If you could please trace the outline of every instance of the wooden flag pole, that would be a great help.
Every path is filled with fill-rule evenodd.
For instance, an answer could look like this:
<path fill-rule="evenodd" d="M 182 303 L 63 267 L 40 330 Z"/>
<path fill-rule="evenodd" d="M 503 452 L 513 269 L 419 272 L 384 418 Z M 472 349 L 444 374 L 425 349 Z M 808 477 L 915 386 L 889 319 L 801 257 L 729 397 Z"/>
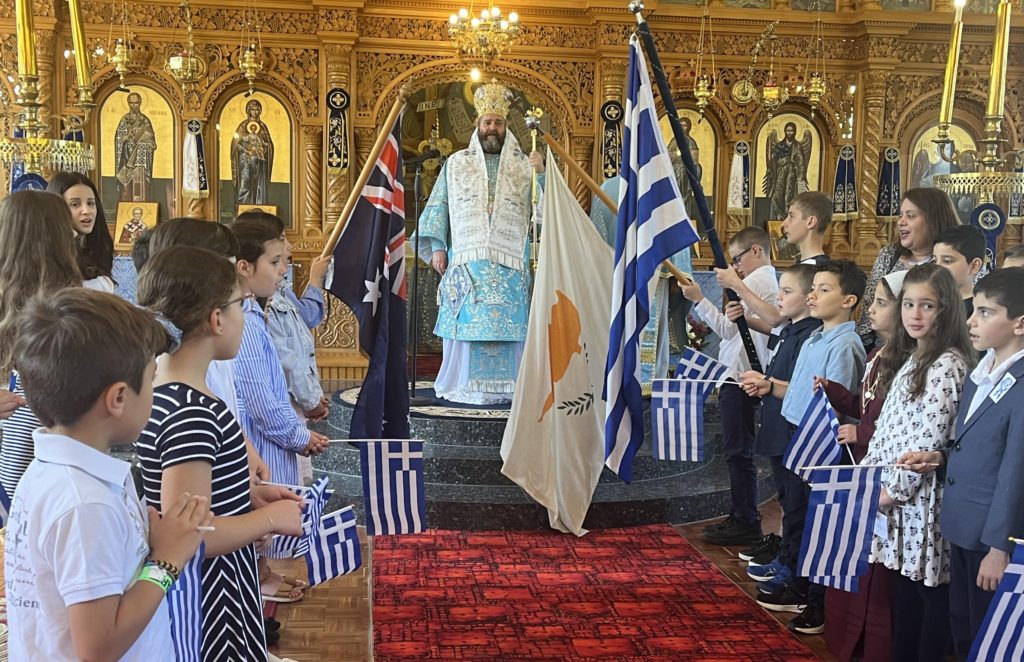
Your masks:
<path fill-rule="evenodd" d="M 329 238 L 322 249 L 321 257 L 326 257 L 332 254 L 362 192 L 363 188 L 368 180 L 391 131 L 411 91 L 410 83 L 405 83 L 400 88 L 397 96 L 383 124 L 383 128 L 379 134 L 358 177 L 351 190 L 345 205 L 335 224 Z"/>
<path fill-rule="evenodd" d="M 554 138 L 547 133 L 541 133 L 545 143 L 550 147 L 569 168 L 572 172 L 578 176 L 587 186 L 606 206 L 614 215 L 618 215 L 618 206 L 596 182 L 572 157 Z M 693 280 L 669 261 L 665 260 L 662 265 L 676 280 L 682 283 L 689 283 Z"/>

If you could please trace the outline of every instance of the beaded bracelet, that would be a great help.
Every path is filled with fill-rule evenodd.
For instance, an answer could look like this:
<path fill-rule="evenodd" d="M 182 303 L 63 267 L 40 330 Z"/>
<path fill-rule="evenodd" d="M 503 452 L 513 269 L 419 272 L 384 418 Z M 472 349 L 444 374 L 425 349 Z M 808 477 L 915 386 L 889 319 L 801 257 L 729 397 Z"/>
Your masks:
<path fill-rule="evenodd" d="M 180 575 L 180 570 L 173 564 L 169 562 L 149 558 L 151 559 L 147 559 L 147 565 L 151 564 L 164 570 L 170 574 L 173 578 L 176 582 Z"/>
<path fill-rule="evenodd" d="M 140 571 L 138 577 L 138 581 L 147 581 L 160 587 L 166 593 L 175 581 L 170 572 L 152 562 L 147 562 Z"/>

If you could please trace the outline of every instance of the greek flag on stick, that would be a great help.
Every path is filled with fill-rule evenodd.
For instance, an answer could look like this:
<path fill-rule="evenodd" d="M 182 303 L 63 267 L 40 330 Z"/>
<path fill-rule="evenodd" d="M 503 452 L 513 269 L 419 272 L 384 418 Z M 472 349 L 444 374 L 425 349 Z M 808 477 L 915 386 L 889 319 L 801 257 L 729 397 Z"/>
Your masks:
<path fill-rule="evenodd" d="M 811 400 L 783 458 L 784 466 L 795 473 L 805 477 L 807 472 L 802 470 L 803 467 L 822 466 L 837 464 L 841 458 L 842 452 L 838 442 L 838 419 L 823 389 L 819 388 L 813 392 Z"/>
<path fill-rule="evenodd" d="M 707 396 L 719 381 L 723 380 L 732 372 L 729 368 L 712 358 L 689 348 L 684 348 L 674 379 L 655 379 L 652 385 L 651 409 L 654 457 L 659 460 L 690 461 L 701 461 L 703 457 L 703 408 Z"/>
<path fill-rule="evenodd" d="M 321 476 L 310 488 L 301 488 L 294 486 L 290 489 L 304 498 L 304 506 L 302 520 L 303 536 L 290 536 L 276 535 L 262 555 L 271 558 L 279 559 L 300 557 L 308 550 L 310 542 L 331 493 L 326 487 L 328 482 L 327 476 Z"/>
<path fill-rule="evenodd" d="M 631 480 L 633 458 L 644 440 L 643 405 L 640 381 L 639 346 L 640 335 L 649 319 L 653 281 L 662 261 L 691 245 L 699 239 L 686 213 L 668 151 L 661 133 L 645 59 L 637 35 L 630 37 L 630 51 L 621 164 L 622 169 L 615 246 L 615 269 L 613 273 L 610 335 L 603 396 L 606 402 L 605 433 L 605 464 L 627 482 Z"/>
<path fill-rule="evenodd" d="M 422 440 L 383 440 L 351 442 L 360 450 L 367 535 L 392 535 L 417 533 L 426 529 L 426 512 L 425 508 L 423 444 Z"/>
<path fill-rule="evenodd" d="M 691 348 L 684 347 L 674 375 L 676 379 L 704 380 L 714 380 L 720 383 L 727 378 L 736 376 L 736 371 L 719 362 L 715 359 Z M 716 384 L 706 384 L 708 393 Z"/>
<path fill-rule="evenodd" d="M 357 569 L 362 563 L 360 545 L 356 525 L 356 520 L 352 505 L 322 517 L 316 530 L 310 541 L 310 546 L 305 556 L 307 564 L 308 578 L 311 587 Z"/>
<path fill-rule="evenodd" d="M 1018 542 L 1013 552 L 1011 559 L 992 599 L 987 613 L 972 647 L 968 660 L 983 662 L 999 662 L 1005 660 L 1024 660 L 1024 545 Z"/>
<path fill-rule="evenodd" d="M 811 490 L 802 540 L 799 574 L 826 586 L 852 592 L 858 591 L 858 578 L 868 571 L 868 557 L 880 490 L 881 466 L 842 466 L 814 469 L 810 471 Z"/>

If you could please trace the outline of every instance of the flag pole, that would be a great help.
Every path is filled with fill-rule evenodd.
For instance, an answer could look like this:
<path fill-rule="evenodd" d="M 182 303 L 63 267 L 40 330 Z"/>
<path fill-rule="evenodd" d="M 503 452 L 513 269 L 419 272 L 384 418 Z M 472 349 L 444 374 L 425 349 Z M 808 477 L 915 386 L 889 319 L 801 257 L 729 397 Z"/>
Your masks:
<path fill-rule="evenodd" d="M 628 10 L 635 14 L 639 33 L 648 56 L 661 99 L 684 164 L 687 177 L 694 196 L 703 229 L 711 248 L 718 268 L 728 268 L 724 252 L 709 210 L 706 197 L 689 150 L 683 147 L 688 144 L 686 132 L 682 126 L 672 96 L 650 29 L 642 13 L 644 8 L 642 0 L 631 0 L 628 6 Z M 746 319 L 742 317 L 735 321 L 752 371 L 763 372 L 750 332 Z M 731 301 L 739 301 L 739 297 L 731 290 L 725 289 L 724 294 L 725 298 Z"/>
<path fill-rule="evenodd" d="M 411 92 L 411 87 L 408 82 L 399 87 L 398 94 L 390 110 L 362 169 L 350 192 L 348 199 L 332 230 L 329 239 L 325 243 L 320 257 L 327 257 L 333 254 L 334 249 L 339 241 L 341 233 L 346 225 L 361 195 L 362 191 L 372 172 L 377 160 L 406 101 Z"/>
<path fill-rule="evenodd" d="M 547 133 L 542 131 L 538 126 L 535 130 L 539 133 L 544 141 L 569 168 L 575 175 L 581 179 L 594 195 L 598 197 L 613 214 L 617 216 L 619 207 L 585 170 L 565 149 L 560 143 Z M 664 260 L 661 265 L 678 281 L 682 283 L 692 282 L 691 278 L 680 270 L 668 260 Z"/>

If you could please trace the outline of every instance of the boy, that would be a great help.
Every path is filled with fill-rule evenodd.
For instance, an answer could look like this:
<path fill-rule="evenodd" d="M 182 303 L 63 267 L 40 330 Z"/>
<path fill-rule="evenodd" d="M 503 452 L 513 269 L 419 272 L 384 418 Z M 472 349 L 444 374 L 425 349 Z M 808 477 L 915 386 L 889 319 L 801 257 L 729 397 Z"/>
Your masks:
<path fill-rule="evenodd" d="M 802 347 L 793 370 L 792 380 L 787 384 L 752 372 L 744 375 L 744 385 L 748 394 L 783 398 L 781 413 L 788 423 L 790 435 L 795 431 L 811 399 L 815 376 L 840 383 L 853 393 L 858 393 L 865 365 L 865 351 L 851 319 L 854 310 L 863 296 L 867 281 L 864 272 L 849 260 L 832 260 L 817 269 L 808 299 L 810 315 L 821 322 L 821 327 L 810 334 Z M 790 629 L 805 634 L 818 634 L 824 630 L 824 589 L 797 576 L 796 568 L 799 556 L 809 493 L 809 489 L 799 476 L 785 469 L 783 474 L 787 492 L 791 490 L 796 496 L 787 496 L 788 509 L 783 514 L 783 543 L 778 568 L 770 580 L 764 582 L 757 600 L 765 608 L 775 611 L 799 611 L 800 615 L 789 624 Z"/>
<path fill-rule="evenodd" d="M 724 383 L 719 392 L 719 402 L 723 423 L 723 451 L 726 456 L 729 473 L 732 504 L 730 515 L 724 521 L 705 528 L 704 537 L 708 542 L 721 545 L 753 545 L 763 539 L 758 511 L 756 468 L 753 461 L 756 400 L 746 395 L 736 383 Z M 778 290 L 776 276 L 770 260 L 770 239 L 763 229 L 749 226 L 737 233 L 728 246 L 732 264 L 743 277 L 748 288 L 764 301 L 775 300 Z M 749 370 L 750 366 L 736 325 L 728 320 L 711 301 L 705 299 L 698 284 L 692 281 L 680 285 L 684 296 L 695 304 L 694 309 L 722 339 L 718 361 L 740 373 Z M 757 332 L 750 332 L 758 358 L 762 365 L 767 361 L 767 336 Z"/>
<path fill-rule="evenodd" d="M 944 452 L 914 452 L 899 459 L 916 471 L 935 469 L 923 463 L 947 464 L 940 524 L 943 537 L 950 541 L 950 620 L 957 656 L 965 660 L 984 618 L 991 600 L 1007 566 L 1014 545 L 1009 537 L 1024 537 L 1024 483 L 1020 478 L 1024 469 L 1024 407 L 1024 339 L 1024 267 L 998 269 L 980 280 L 974 291 L 975 310 L 968 322 L 972 346 L 986 354 L 965 382 L 952 447 Z"/>
<path fill-rule="evenodd" d="M 947 229 L 938 236 L 933 247 L 933 257 L 936 263 L 951 272 L 958 285 L 965 306 L 967 318 L 971 317 L 973 310 L 973 298 L 974 279 L 983 267 L 986 247 L 984 236 L 977 227 L 966 225 L 959 225 Z"/>
<path fill-rule="evenodd" d="M 1024 267 L 1024 244 L 1020 244 L 1006 248 L 1001 268 L 1015 267 Z"/>
<path fill-rule="evenodd" d="M 788 213 L 782 224 L 782 230 L 788 243 L 797 245 L 800 253 L 799 263 L 819 266 L 825 263 L 828 259 L 823 250 L 823 238 L 832 220 L 833 202 L 827 195 L 817 192 L 805 192 L 794 197 L 788 209 Z M 744 285 L 739 275 L 733 269 L 716 269 L 716 275 L 719 283 L 723 289 L 732 289 L 740 298 L 761 319 L 747 319 L 751 328 L 769 334 L 773 328 L 785 322 L 773 302 L 765 302 L 760 299 Z"/>
<path fill-rule="evenodd" d="M 789 382 L 801 347 L 812 332 L 821 326 L 821 322 L 810 316 L 807 300 L 813 281 L 815 266 L 796 263 L 785 270 L 780 279 L 777 306 L 781 314 L 787 321 L 778 334 L 770 336 L 769 347 L 774 353 L 765 371 L 765 378 Z M 761 400 L 761 415 L 755 450 L 757 454 L 769 457 L 774 481 L 783 510 L 787 510 L 788 499 L 797 497 L 792 490 L 787 490 L 782 457 L 790 441 L 789 423 L 781 416 L 782 399 L 767 394 Z M 758 546 L 739 552 L 740 559 L 749 561 L 748 575 L 757 581 L 765 581 L 774 576 L 781 545 L 780 536 L 769 532 Z"/>
<path fill-rule="evenodd" d="M 198 527 L 210 523 L 207 499 L 183 494 L 161 518 L 152 507 L 147 516 L 138 499 L 128 463 L 107 455 L 110 445 L 134 443 L 146 423 L 152 406 L 155 356 L 168 345 L 168 337 L 152 316 L 111 294 L 76 288 L 31 301 L 22 317 L 15 353 L 29 404 L 45 427 L 34 431 L 35 456 L 13 499 L 6 541 L 5 565 L 11 660 L 123 659 L 150 662 L 175 660 L 165 595 L 181 567 L 193 557 L 202 539 Z"/>

